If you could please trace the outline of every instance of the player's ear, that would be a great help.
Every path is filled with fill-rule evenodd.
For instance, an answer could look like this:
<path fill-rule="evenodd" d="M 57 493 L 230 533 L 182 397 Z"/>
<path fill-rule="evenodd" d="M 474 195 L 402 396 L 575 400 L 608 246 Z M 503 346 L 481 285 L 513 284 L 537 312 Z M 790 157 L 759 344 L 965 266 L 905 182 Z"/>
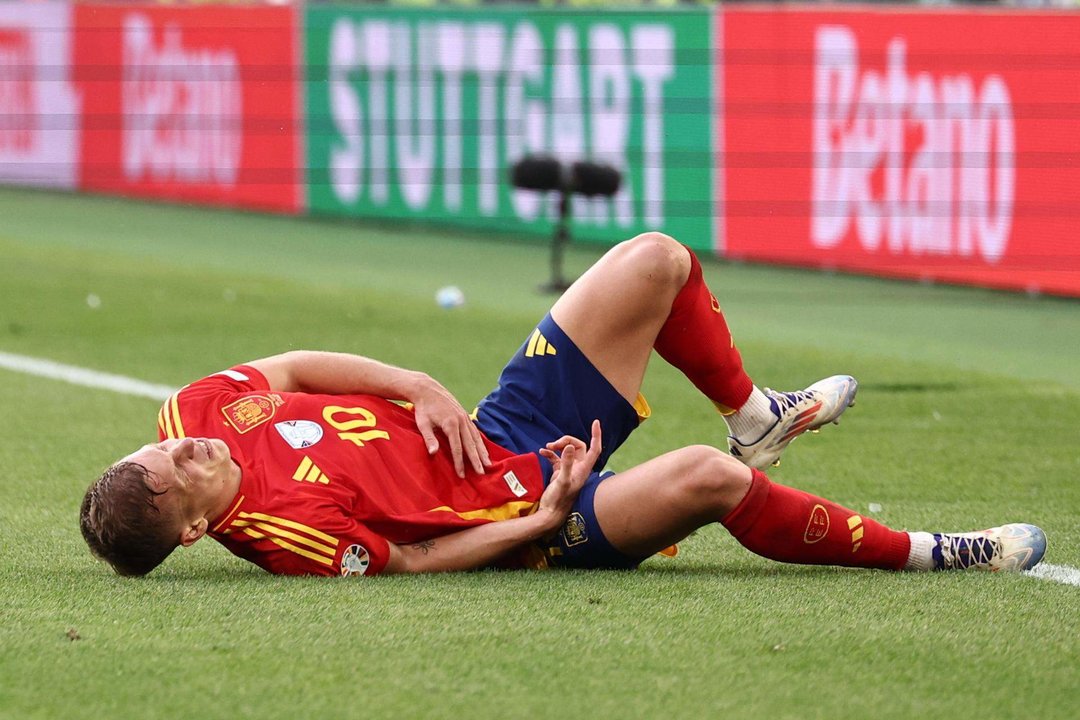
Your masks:
<path fill-rule="evenodd" d="M 184 526 L 180 539 L 180 544 L 185 547 L 189 547 L 205 535 L 208 528 L 208 521 L 204 518 L 200 518 L 196 521 Z"/>

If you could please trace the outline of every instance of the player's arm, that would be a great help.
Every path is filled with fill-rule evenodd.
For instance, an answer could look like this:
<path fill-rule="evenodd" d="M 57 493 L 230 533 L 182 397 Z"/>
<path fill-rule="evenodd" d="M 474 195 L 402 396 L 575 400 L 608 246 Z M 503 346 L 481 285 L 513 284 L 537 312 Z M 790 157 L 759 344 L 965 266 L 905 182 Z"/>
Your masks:
<path fill-rule="evenodd" d="M 312 351 L 293 351 L 247 363 L 266 377 L 271 389 L 283 392 L 302 392 L 326 394 L 367 394 L 395 400 L 403 400 L 414 404 L 417 425 L 426 442 L 429 454 L 437 453 L 439 446 L 436 428 L 445 436 L 450 446 L 457 474 L 464 478 L 466 458 L 476 473 L 482 473 L 491 463 L 480 433 L 462 406 L 446 388 L 425 373 L 400 368 L 361 356 L 339 353 Z"/>
<path fill-rule="evenodd" d="M 589 448 L 580 440 L 566 436 L 540 451 L 553 463 L 553 475 L 541 498 L 536 512 L 528 516 L 485 524 L 412 545 L 390 545 L 390 557 L 384 573 L 420 573 L 470 570 L 488 565 L 514 549 L 552 534 L 562 526 L 600 453 L 601 445 L 601 431 L 599 422 L 594 420 Z"/>

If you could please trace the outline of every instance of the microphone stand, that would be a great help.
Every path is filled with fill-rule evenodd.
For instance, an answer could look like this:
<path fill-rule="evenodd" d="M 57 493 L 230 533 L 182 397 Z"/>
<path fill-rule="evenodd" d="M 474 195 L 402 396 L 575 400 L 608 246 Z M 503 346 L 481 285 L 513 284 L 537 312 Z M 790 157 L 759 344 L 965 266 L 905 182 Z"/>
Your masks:
<path fill-rule="evenodd" d="M 563 293 L 571 284 L 563 274 L 563 262 L 566 248 L 571 238 L 570 220 L 572 195 L 576 193 L 590 197 L 614 197 L 621 183 L 621 174 L 608 164 L 579 161 L 566 166 L 553 156 L 539 155 L 528 155 L 517 161 L 511 169 L 511 182 L 515 188 L 540 192 L 558 191 L 558 220 L 556 224 L 551 247 L 551 278 L 549 282 L 540 286 L 539 291 L 549 293 Z"/>
<path fill-rule="evenodd" d="M 558 207 L 559 211 L 559 218 L 555 230 L 552 243 L 551 262 L 551 278 L 549 282 L 539 286 L 539 291 L 547 293 L 561 293 L 570 287 L 571 283 L 566 280 L 563 273 L 563 261 L 565 249 L 570 239 L 569 225 L 571 193 L 565 190 L 560 190 Z"/>

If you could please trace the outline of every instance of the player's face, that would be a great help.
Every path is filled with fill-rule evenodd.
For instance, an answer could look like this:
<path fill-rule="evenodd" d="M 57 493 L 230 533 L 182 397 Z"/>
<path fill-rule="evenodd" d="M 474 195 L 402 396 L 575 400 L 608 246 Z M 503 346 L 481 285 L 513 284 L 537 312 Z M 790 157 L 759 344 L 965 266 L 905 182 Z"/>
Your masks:
<path fill-rule="evenodd" d="M 225 486 L 231 471 L 231 455 L 228 447 L 222 440 L 210 438 L 186 438 L 178 440 L 172 439 L 144 446 L 122 460 L 142 464 L 151 473 L 150 486 L 156 492 L 168 491 L 156 501 L 160 506 L 177 502 L 182 515 L 192 510 L 198 512 L 206 505 L 216 501 L 218 495 Z"/>

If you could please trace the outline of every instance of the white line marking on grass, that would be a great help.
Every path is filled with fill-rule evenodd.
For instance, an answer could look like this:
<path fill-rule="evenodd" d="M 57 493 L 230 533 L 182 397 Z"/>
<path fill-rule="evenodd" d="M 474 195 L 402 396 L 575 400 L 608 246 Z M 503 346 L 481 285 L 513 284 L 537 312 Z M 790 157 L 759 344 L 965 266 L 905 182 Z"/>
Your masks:
<path fill-rule="evenodd" d="M 1025 573 L 1029 576 L 1075 586 L 1080 587 L 1080 569 L 1065 565 L 1057 565 L 1041 563 Z"/>
<path fill-rule="evenodd" d="M 86 387 L 110 390 L 119 393 L 161 401 L 165 401 L 175 392 L 176 388 L 142 381 L 124 376 L 106 373 L 32 357 L 0 352 L 0 368 L 6 369 Z"/>

